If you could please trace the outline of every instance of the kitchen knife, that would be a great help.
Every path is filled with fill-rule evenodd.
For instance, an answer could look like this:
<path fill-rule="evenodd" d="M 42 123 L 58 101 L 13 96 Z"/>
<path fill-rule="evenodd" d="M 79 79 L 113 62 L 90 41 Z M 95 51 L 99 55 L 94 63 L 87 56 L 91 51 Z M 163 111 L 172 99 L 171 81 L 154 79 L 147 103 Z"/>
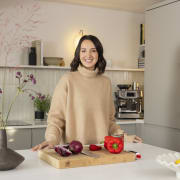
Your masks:
<path fill-rule="evenodd" d="M 99 158 L 100 156 L 91 152 L 87 150 L 84 150 L 80 153 L 86 155 L 87 156 L 95 158 Z"/>

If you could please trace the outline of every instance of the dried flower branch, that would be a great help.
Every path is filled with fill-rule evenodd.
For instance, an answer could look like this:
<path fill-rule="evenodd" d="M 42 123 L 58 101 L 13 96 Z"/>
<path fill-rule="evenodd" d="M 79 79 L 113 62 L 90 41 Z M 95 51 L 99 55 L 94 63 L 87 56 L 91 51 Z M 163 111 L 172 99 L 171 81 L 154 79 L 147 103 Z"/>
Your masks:
<path fill-rule="evenodd" d="M 22 75 L 22 73 L 21 72 L 17 72 L 16 75 L 17 81 L 18 79 L 18 84 L 16 92 L 16 94 L 10 105 L 8 109 L 7 115 L 5 116 L 5 120 L 2 119 L 2 117 L 0 117 L 0 126 L 1 128 L 5 128 L 5 127 L 7 123 L 8 118 L 11 111 L 12 107 L 14 104 L 16 100 L 16 99 L 20 94 L 25 92 L 29 90 L 30 89 L 27 89 L 25 88 L 28 83 L 36 84 L 36 80 L 34 76 L 32 75 L 34 74 L 27 75 L 27 76 L 23 78 Z M 2 90 L 0 88 L 0 94 L 2 94 Z"/>
<path fill-rule="evenodd" d="M 1 65 L 6 66 L 9 61 L 9 57 L 11 53 L 19 49 L 31 46 L 31 42 L 37 38 L 32 35 L 32 33 L 42 21 L 39 20 L 39 16 L 40 4 L 37 2 L 31 1 L 31 3 L 22 3 L 22 2 L 16 6 L 12 8 L 9 8 L 5 10 L 0 10 L 0 63 Z M 9 114 L 17 96 L 22 92 L 20 91 L 24 92 L 24 88 L 27 82 L 32 81 L 30 82 L 36 83 L 35 79 L 30 76 L 26 79 L 24 79 L 24 82 L 20 82 L 21 77 L 17 73 L 16 75 L 19 80 L 19 86 L 17 89 L 17 93 L 14 99 L 10 105 L 10 107 L 6 116 L 4 120 L 4 109 L 5 95 L 6 69 L 5 67 L 4 72 L 2 86 L 0 90 L 0 94 L 2 99 L 0 102 L 2 103 L 2 108 L 0 112 L 0 127 L 1 127 L 5 128 Z"/>
<path fill-rule="evenodd" d="M 0 33 L 0 55 L 4 55 L 5 59 L 5 66 L 8 61 L 7 56 L 8 56 L 10 52 L 14 51 L 20 48 L 30 47 L 31 46 L 31 42 L 37 38 L 32 35 L 32 33 L 42 21 L 39 20 L 39 18 L 38 13 L 40 9 L 40 5 L 36 2 L 37 3 L 27 4 L 20 4 L 20 5 L 13 8 L 9 8 L 8 10 L 1 12 L 0 10 L 0 28 L 1 26 Z"/>

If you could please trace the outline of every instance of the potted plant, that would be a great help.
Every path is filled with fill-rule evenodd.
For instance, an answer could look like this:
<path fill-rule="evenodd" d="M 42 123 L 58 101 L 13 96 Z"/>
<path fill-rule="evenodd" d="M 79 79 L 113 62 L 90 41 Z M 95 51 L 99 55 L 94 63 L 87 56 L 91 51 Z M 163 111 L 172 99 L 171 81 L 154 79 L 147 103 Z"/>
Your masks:
<path fill-rule="evenodd" d="M 45 113 L 47 113 L 48 112 L 50 107 L 51 97 L 49 95 L 45 95 L 40 93 L 35 93 L 35 96 L 30 95 L 33 101 L 34 101 L 35 115 L 35 119 L 39 119 L 43 120 L 45 115 Z"/>

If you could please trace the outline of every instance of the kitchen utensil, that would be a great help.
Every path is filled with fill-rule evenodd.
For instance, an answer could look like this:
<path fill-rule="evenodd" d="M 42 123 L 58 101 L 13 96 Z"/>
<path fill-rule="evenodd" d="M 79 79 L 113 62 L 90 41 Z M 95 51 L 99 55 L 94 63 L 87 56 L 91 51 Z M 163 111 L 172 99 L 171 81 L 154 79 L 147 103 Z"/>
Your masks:
<path fill-rule="evenodd" d="M 80 153 L 86 155 L 90 157 L 96 158 L 101 157 L 97 154 L 95 154 L 87 150 L 84 150 Z"/>
<path fill-rule="evenodd" d="M 134 82 L 132 84 L 132 90 L 136 90 L 137 88 L 137 84 L 138 83 Z"/>

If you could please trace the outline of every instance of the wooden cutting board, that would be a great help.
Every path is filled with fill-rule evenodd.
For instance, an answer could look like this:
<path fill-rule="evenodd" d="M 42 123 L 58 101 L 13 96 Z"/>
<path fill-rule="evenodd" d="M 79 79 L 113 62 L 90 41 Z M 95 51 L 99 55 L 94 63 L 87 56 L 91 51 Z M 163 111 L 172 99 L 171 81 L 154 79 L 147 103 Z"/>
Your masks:
<path fill-rule="evenodd" d="M 80 167 L 87 166 L 101 165 L 108 164 L 124 162 L 128 162 L 135 161 L 136 157 L 135 153 L 128 152 L 124 151 L 119 154 L 113 154 L 109 152 L 105 149 L 103 149 L 99 151 L 91 151 L 92 153 L 97 154 L 100 156 L 97 158 L 87 156 L 83 154 L 71 155 L 67 157 L 63 157 L 58 154 L 52 149 L 43 149 L 45 150 L 40 150 L 38 153 L 39 158 L 43 160 L 54 167 L 59 169 L 70 168 Z"/>

